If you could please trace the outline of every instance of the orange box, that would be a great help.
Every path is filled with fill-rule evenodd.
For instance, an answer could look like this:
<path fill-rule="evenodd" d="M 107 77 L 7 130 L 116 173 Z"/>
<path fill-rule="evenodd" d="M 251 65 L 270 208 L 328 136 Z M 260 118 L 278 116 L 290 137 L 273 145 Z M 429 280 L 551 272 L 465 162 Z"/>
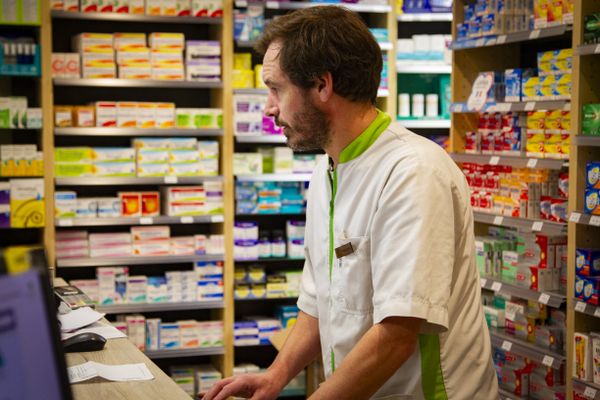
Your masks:
<path fill-rule="evenodd" d="M 142 192 L 141 195 L 142 212 L 142 216 L 158 216 L 160 213 L 160 196 L 158 192 Z"/>
<path fill-rule="evenodd" d="M 75 106 L 73 114 L 74 126 L 79 127 L 95 127 L 95 107 L 91 106 Z"/>
<path fill-rule="evenodd" d="M 142 214 L 141 209 L 142 211 L 141 193 L 137 192 L 119 192 L 118 195 L 120 200 L 121 206 L 121 215 L 124 217 L 141 217 Z"/>

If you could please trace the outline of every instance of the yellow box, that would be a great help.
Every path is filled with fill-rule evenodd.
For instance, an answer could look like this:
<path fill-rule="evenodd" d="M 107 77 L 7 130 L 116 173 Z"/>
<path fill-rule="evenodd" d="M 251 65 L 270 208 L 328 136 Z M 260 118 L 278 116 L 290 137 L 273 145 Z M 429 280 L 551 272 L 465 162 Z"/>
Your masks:
<path fill-rule="evenodd" d="M 118 50 L 125 48 L 130 48 L 145 47 L 147 42 L 146 34 L 144 33 L 117 32 L 119 33 L 114 33 L 113 39 L 114 43 L 114 48 Z"/>
<path fill-rule="evenodd" d="M 146 102 L 139 102 L 137 109 L 138 114 L 137 117 L 137 128 L 156 128 L 156 103 Z"/>
<path fill-rule="evenodd" d="M 254 88 L 254 71 L 250 70 L 246 70 L 234 69 L 232 74 L 233 80 L 233 88 L 237 89 Z"/>
<path fill-rule="evenodd" d="M 263 67 L 262 64 L 258 64 L 254 67 L 255 77 L 255 87 L 258 88 L 264 88 L 266 89 L 267 87 L 262 78 L 262 71 Z"/>
<path fill-rule="evenodd" d="M 56 147 L 55 150 L 55 163 L 62 163 L 66 162 L 71 163 L 91 163 L 93 160 L 93 151 L 91 147 Z"/>
<path fill-rule="evenodd" d="M 548 9 L 550 0 L 534 0 L 534 25 L 535 29 L 547 27 L 548 13 Z"/>
<path fill-rule="evenodd" d="M 554 99 L 561 100 L 567 100 L 571 98 L 572 84 L 572 75 L 568 73 L 566 74 L 556 75 L 555 89 L 553 94 Z"/>
<path fill-rule="evenodd" d="M 523 84 L 523 94 L 524 100 L 528 101 L 537 99 L 537 90 L 540 84 L 540 78 L 536 76 L 535 77 L 531 77 L 526 80 Z"/>
<path fill-rule="evenodd" d="M 566 131 L 570 131 L 571 127 L 571 112 L 569 111 L 562 111 L 561 114 L 562 114 L 561 119 L 561 129 Z"/>
<path fill-rule="evenodd" d="M 563 24 L 563 7 L 562 0 L 550 0 L 547 10 L 547 26 L 555 26 Z"/>
<path fill-rule="evenodd" d="M 11 220 L 11 227 L 15 228 L 36 227 L 45 227 L 45 210 L 44 187 L 44 179 L 12 179 L 10 182 L 10 198 Z"/>
<path fill-rule="evenodd" d="M 546 111 L 529 111 L 527 115 L 527 120 L 526 125 L 527 129 L 534 130 L 545 129 L 545 125 Z"/>
<path fill-rule="evenodd" d="M 563 159 L 568 159 L 570 154 L 571 135 L 569 131 L 562 131 L 561 137 L 560 150 L 560 158 Z"/>
<path fill-rule="evenodd" d="M 533 157 L 544 158 L 544 152 L 545 134 L 544 130 L 527 130 L 526 155 L 529 157 Z"/>
<path fill-rule="evenodd" d="M 553 110 L 551 111 L 547 111 L 545 115 L 544 123 L 545 129 L 550 130 L 562 130 L 562 110 Z M 536 129 L 535 127 L 531 129 Z"/>
<path fill-rule="evenodd" d="M 60 163 L 56 162 L 55 165 L 55 175 L 58 177 L 89 177 L 93 176 L 93 163 Z"/>
<path fill-rule="evenodd" d="M 252 54 L 250 53 L 234 53 L 234 69 L 247 70 L 252 70 Z"/>
<path fill-rule="evenodd" d="M 544 153 L 544 158 L 551 158 L 558 159 L 561 157 L 561 153 L 562 135 L 560 131 L 556 132 L 556 131 L 545 132 Z"/>
<path fill-rule="evenodd" d="M 541 88 L 541 92 L 539 96 L 540 100 L 551 100 L 553 97 L 553 88 L 556 87 L 556 79 L 555 75 L 549 75 L 540 77 Z"/>

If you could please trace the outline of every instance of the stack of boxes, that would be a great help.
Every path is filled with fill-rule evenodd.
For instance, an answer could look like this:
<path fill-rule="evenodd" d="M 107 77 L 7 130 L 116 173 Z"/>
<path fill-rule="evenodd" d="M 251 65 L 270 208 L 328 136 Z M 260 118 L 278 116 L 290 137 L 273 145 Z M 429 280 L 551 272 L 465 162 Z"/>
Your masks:
<path fill-rule="evenodd" d="M 28 101 L 27 97 L 16 96 L 12 97 L 0 97 L 0 128 L 5 129 L 15 129 L 26 128 L 33 129 L 42 127 L 42 115 L 41 108 L 32 108 L 28 107 Z"/>
<path fill-rule="evenodd" d="M 86 231 L 59 232 L 57 236 L 57 258 L 61 259 L 68 258 L 85 258 L 147 256 L 188 255 L 218 255 L 224 253 L 223 235 L 196 235 L 187 237 L 169 237 L 169 226 L 152 226 L 150 227 L 131 227 L 131 233 L 97 233 L 88 235 Z"/>
<path fill-rule="evenodd" d="M 223 14 L 223 9 L 222 0 L 114 0 L 110 1 L 96 0 L 50 0 L 50 8 L 53 10 L 59 10 L 73 12 L 94 13 L 98 12 L 103 13 L 113 13 L 137 15 L 172 16 L 187 17 L 185 16 L 221 18 Z"/>
<path fill-rule="evenodd" d="M 270 337 L 275 333 L 281 330 L 281 322 L 279 319 L 264 317 L 249 317 L 243 321 L 234 322 L 234 346 L 245 346 L 266 345 L 270 344 Z"/>
<path fill-rule="evenodd" d="M 236 213 L 243 214 L 282 214 L 287 213 L 292 214 L 305 213 L 307 183 L 301 182 L 241 182 L 237 181 L 235 193 L 236 197 Z"/>
<path fill-rule="evenodd" d="M 527 132 L 526 155 L 529 157 L 546 158 L 565 159 L 569 159 L 570 135 L 570 112 L 558 110 L 552 111 L 529 111 L 527 117 Z"/>
<path fill-rule="evenodd" d="M 234 94 L 234 135 L 282 135 L 282 128 L 276 125 L 275 118 L 264 115 L 264 109 L 267 99 L 267 95 L 256 94 L 250 95 Z"/>
<path fill-rule="evenodd" d="M 600 384 L 600 333 L 596 332 L 575 332 L 573 346 L 574 351 L 573 372 L 573 377 L 588 382 L 592 382 L 596 384 Z M 574 400 L 584 400 L 590 397 L 583 393 L 574 390 Z"/>
<path fill-rule="evenodd" d="M 576 258 L 575 297 L 585 302 L 596 306 L 600 306 L 599 294 L 600 284 L 600 250 L 592 248 L 576 248 Z"/>
<path fill-rule="evenodd" d="M 589 214 L 600 215 L 600 161 L 591 161 L 586 164 L 586 186 L 584 200 L 584 211 Z"/>
<path fill-rule="evenodd" d="M 297 297 L 300 291 L 301 271 L 283 271 L 279 273 L 267 274 L 264 266 L 257 265 L 253 265 L 246 268 L 242 267 L 235 268 L 235 289 L 234 294 L 236 299 L 242 300 L 247 299 L 280 298 L 286 298 Z"/>
<path fill-rule="evenodd" d="M 311 174 L 321 156 L 306 154 L 294 154 L 290 148 L 284 147 L 274 147 L 264 148 L 260 147 L 257 152 L 245 153 L 234 153 L 233 166 L 235 175 L 270 173 L 281 174 L 300 173 Z"/>
<path fill-rule="evenodd" d="M 221 63 L 220 59 L 221 53 L 221 49 L 220 42 L 216 41 L 186 41 L 186 81 L 209 82 L 219 82 L 221 79 Z"/>
<path fill-rule="evenodd" d="M 44 170 L 43 153 L 38 150 L 35 144 L 29 145 L 0 145 L 0 176 L 10 177 L 25 176 L 44 176 Z"/>
<path fill-rule="evenodd" d="M 24 228 L 45 227 L 45 212 L 44 179 L 12 179 L 8 181 L 0 182 L 0 227 L 5 228 Z"/>
<path fill-rule="evenodd" d="M 222 182 L 207 181 L 201 186 L 167 187 L 162 187 L 162 193 L 164 201 L 163 206 L 163 214 L 169 216 L 194 216 L 210 214 L 222 214 L 224 209 L 223 202 L 223 193 Z"/>
<path fill-rule="evenodd" d="M 259 257 L 259 248 L 258 244 L 259 236 L 259 230 L 257 222 L 244 222 L 236 221 L 234 225 L 234 260 L 257 260 Z"/>
<path fill-rule="evenodd" d="M 414 62 L 443 62 L 445 59 L 445 54 L 448 50 L 447 45 L 451 40 L 451 35 L 433 35 L 424 34 L 420 35 L 414 35 L 408 39 L 397 39 L 397 61 L 404 64 L 414 64 Z"/>
<path fill-rule="evenodd" d="M 202 395 L 208 392 L 216 382 L 222 379 L 222 374 L 211 365 L 200 365 L 196 366 L 174 366 L 170 367 L 170 376 L 180 388 L 190 396 L 194 397 L 199 394 Z"/>
<path fill-rule="evenodd" d="M 261 88 L 267 88 L 262 79 L 262 64 L 257 64 L 253 70 L 252 63 L 252 53 L 235 53 L 234 56 L 233 83 L 233 88 L 236 89 Z"/>
<path fill-rule="evenodd" d="M 476 211 L 489 212 L 499 215 L 524 218 L 550 220 L 557 222 L 567 222 L 568 188 L 568 173 L 549 170 L 533 170 L 512 168 L 507 166 L 498 166 L 463 163 L 463 171 L 471 188 L 471 205 Z"/>

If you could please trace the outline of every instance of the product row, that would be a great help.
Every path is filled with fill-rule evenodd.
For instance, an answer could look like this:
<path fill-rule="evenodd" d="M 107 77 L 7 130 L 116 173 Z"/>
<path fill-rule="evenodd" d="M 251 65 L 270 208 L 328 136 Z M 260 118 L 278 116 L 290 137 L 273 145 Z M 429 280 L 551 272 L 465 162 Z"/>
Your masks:
<path fill-rule="evenodd" d="M 12 179 L 8 181 L 0 182 L 0 228 L 36 228 L 45 226 L 46 217 L 45 212 L 44 179 Z"/>
<path fill-rule="evenodd" d="M 591 161 L 586 164 L 586 175 L 584 199 L 584 212 L 589 214 L 600 215 L 600 161 Z"/>
<path fill-rule="evenodd" d="M 477 236 L 475 241 L 476 251 L 476 263 L 482 277 L 490 277 L 534 291 L 553 291 L 566 294 L 567 270 L 567 238 L 562 236 L 552 237 L 538 234 L 521 232 L 492 226 L 488 228 L 488 236 Z"/>
<path fill-rule="evenodd" d="M 186 365 L 184 366 L 173 366 L 169 368 L 169 374 L 171 378 L 185 393 L 194 398 L 199 394 L 207 393 L 215 383 L 222 379 L 222 374 L 211 365 Z"/>
<path fill-rule="evenodd" d="M 402 39 L 398 39 L 396 47 L 397 51 L 396 58 L 399 63 L 409 65 L 415 61 L 445 63 L 449 64 L 451 57 L 448 47 L 451 41 L 451 35 L 446 35 L 436 34 L 432 35 L 428 34 L 413 35 L 411 38 Z"/>
<path fill-rule="evenodd" d="M 145 192 L 118 192 L 116 197 L 79 197 L 75 191 L 55 191 L 55 219 L 83 218 L 87 219 L 94 218 L 127 218 L 156 217 L 162 215 L 172 217 L 180 217 L 222 214 L 224 209 L 222 182 L 215 182 L 209 181 L 202 185 L 190 186 L 162 187 L 160 192 L 153 191 Z"/>
<path fill-rule="evenodd" d="M 0 176 L 9 177 L 35 176 L 40 177 L 44 175 L 44 168 L 43 153 L 37 149 L 35 144 L 29 145 L 0 145 Z"/>
<path fill-rule="evenodd" d="M 52 53 L 52 70 L 54 78 L 100 78 L 143 79 L 187 81 L 217 82 L 221 81 L 221 46 L 219 41 L 186 40 L 183 33 L 152 32 L 146 37 L 146 33 L 82 33 L 72 38 L 72 48 L 77 53 Z"/>
<path fill-rule="evenodd" d="M 54 127 L 107 127 L 152 129 L 156 128 L 163 129 L 176 128 L 180 129 L 193 128 L 200 129 L 204 128 L 213 129 L 223 128 L 222 115 L 222 109 L 214 108 L 176 108 L 175 103 L 131 102 L 111 102 L 101 101 L 85 106 L 77 106 L 55 105 L 54 110 Z"/>
<path fill-rule="evenodd" d="M 152 227 L 131 227 L 131 233 L 122 232 L 104 233 L 89 233 L 85 231 L 57 231 L 56 236 L 56 255 L 58 259 L 81 258 L 140 257 L 150 257 L 176 255 L 224 255 L 224 240 L 223 235 L 202 235 L 170 237 L 170 226 L 154 226 Z"/>
<path fill-rule="evenodd" d="M 289 147 L 263 147 L 252 153 L 244 153 L 236 152 L 233 156 L 233 170 L 235 175 L 243 175 L 268 173 L 283 174 L 298 173 L 309 174 L 313 172 L 319 159 L 326 156 L 313 154 L 295 154 Z"/>
<path fill-rule="evenodd" d="M 267 95 L 257 94 L 248 95 L 234 94 L 233 98 L 234 104 L 234 135 L 282 135 L 282 128 L 276 124 L 274 118 L 265 115 L 264 110 L 267 99 Z"/>
<path fill-rule="evenodd" d="M 54 10 L 59 10 L 73 12 L 93 13 L 97 12 L 104 13 L 115 13 L 139 15 L 164 16 L 223 17 L 223 0 L 50 0 L 50 8 Z"/>
<path fill-rule="evenodd" d="M 236 213 L 241 214 L 303 214 L 306 209 L 306 192 L 308 188 L 308 182 L 241 182 L 237 181 L 235 189 L 236 209 Z"/>
<path fill-rule="evenodd" d="M 223 299 L 223 262 L 201 262 L 193 263 L 193 270 L 179 271 L 168 271 L 162 276 L 130 275 L 128 267 L 109 267 L 97 268 L 96 273 L 97 279 L 87 279 L 71 280 L 70 284 L 77 287 L 83 292 L 95 303 L 99 305 L 175 303 Z"/>
<path fill-rule="evenodd" d="M 287 220 L 285 228 L 285 234 L 286 242 L 283 236 L 283 231 L 276 230 L 270 235 L 264 231 L 260 231 L 258 223 L 254 222 L 235 222 L 234 229 L 234 258 L 237 260 L 257 260 L 260 258 L 268 258 L 272 257 L 277 258 L 287 257 L 292 258 L 304 258 L 304 245 L 305 221 Z"/>
<path fill-rule="evenodd" d="M 215 141 L 198 141 L 194 138 L 137 138 L 132 141 L 132 148 L 122 147 L 97 148 L 83 147 L 55 147 L 55 173 L 57 177 L 151 177 L 174 176 L 217 176 L 219 171 L 219 143 Z"/>
<path fill-rule="evenodd" d="M 568 188 L 569 182 L 567 173 L 553 170 L 530 169 L 518 169 L 507 166 L 489 165 L 483 165 L 468 163 L 463 163 L 463 170 L 471 190 L 471 204 L 474 210 L 512 217 L 549 220 L 557 222 L 567 222 Z"/>
<path fill-rule="evenodd" d="M 11 97 L 0 97 L 0 128 L 6 128 L 17 129 L 22 128 L 37 129 L 42 128 L 42 113 L 41 108 L 34 108 L 28 107 L 28 101 L 27 97 L 17 96 Z"/>
<path fill-rule="evenodd" d="M 127 335 L 130 341 L 141 350 L 169 350 L 203 348 L 222 347 L 224 342 L 223 337 L 223 321 L 207 321 L 185 320 L 174 322 L 165 322 L 160 318 L 147 318 L 142 315 L 119 315 L 116 322 L 112 323 L 115 327 Z"/>
<path fill-rule="evenodd" d="M 600 359 L 597 354 L 600 354 L 600 334 L 597 332 L 575 332 L 573 345 L 574 352 L 573 373 L 573 377 L 589 382 L 600 384 Z M 582 396 L 580 399 L 588 398 Z"/>
<path fill-rule="evenodd" d="M 294 298 L 299 296 L 302 271 L 298 270 L 294 271 L 283 271 L 275 273 L 267 273 L 265 267 L 260 265 L 252 265 L 246 268 L 244 267 L 236 267 L 235 272 L 235 280 L 234 297 L 239 300 L 258 299 L 285 298 Z"/>
<path fill-rule="evenodd" d="M 495 0 L 478 0 L 474 3 L 464 6 L 464 21 L 457 25 L 457 40 L 460 41 L 468 39 L 519 32 L 573 23 L 574 0 L 559 0 L 555 1 L 541 0 L 530 1 L 526 0 L 511 1 Z"/>
<path fill-rule="evenodd" d="M 270 345 L 270 339 L 273 335 L 281 330 L 294 325 L 297 319 L 299 309 L 295 306 L 287 306 L 281 305 L 277 307 L 276 315 L 274 318 L 266 317 L 249 317 L 234 323 L 234 346 L 245 346 Z"/>

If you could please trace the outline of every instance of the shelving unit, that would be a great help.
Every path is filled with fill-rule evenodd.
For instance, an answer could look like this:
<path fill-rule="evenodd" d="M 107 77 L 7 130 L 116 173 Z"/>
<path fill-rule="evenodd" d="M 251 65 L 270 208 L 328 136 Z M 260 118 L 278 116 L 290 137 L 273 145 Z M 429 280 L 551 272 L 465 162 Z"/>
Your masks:
<path fill-rule="evenodd" d="M 600 137 L 590 136 L 585 136 L 579 135 L 574 138 L 574 143 L 578 146 L 584 146 L 599 147 L 600 145 Z"/>
<path fill-rule="evenodd" d="M 474 218 L 476 222 L 481 223 L 520 229 L 525 231 L 534 232 L 550 235 L 550 236 L 563 235 L 567 233 L 567 224 L 544 220 L 537 220 L 504 216 L 497 215 L 485 212 L 480 212 L 474 211 Z"/>
<path fill-rule="evenodd" d="M 236 179 L 241 182 L 306 182 L 310 181 L 312 174 L 307 174 L 296 173 L 292 174 L 272 174 L 250 175 L 236 175 Z"/>
<path fill-rule="evenodd" d="M 188 177 L 167 176 L 163 177 L 92 177 L 88 178 L 84 177 L 64 178 L 56 178 L 56 186 L 105 186 L 130 185 L 143 186 L 152 185 L 175 184 L 198 184 L 207 181 L 220 181 L 224 179 L 222 176 L 210 176 Z"/>
<path fill-rule="evenodd" d="M 490 36 L 484 38 L 470 39 L 458 42 L 457 41 L 453 42 L 451 48 L 455 50 L 471 49 L 501 45 L 505 44 L 516 43 L 534 40 L 560 36 L 564 35 L 571 31 L 572 27 L 569 25 L 561 25 L 558 26 L 514 33 L 504 35 Z"/>
<path fill-rule="evenodd" d="M 600 216 L 586 214 L 580 211 L 572 211 L 569 218 L 569 222 L 572 222 L 577 224 L 594 226 L 595 227 L 600 227 Z"/>
<path fill-rule="evenodd" d="M 98 312 L 109 314 L 138 313 L 147 312 L 177 311 L 188 310 L 215 309 L 222 309 L 225 303 L 221 300 L 210 301 L 212 300 L 208 300 L 204 301 L 187 302 L 171 303 L 152 303 L 130 304 L 106 305 L 99 305 L 95 307 Z"/>
<path fill-rule="evenodd" d="M 247 143 L 262 144 L 266 143 L 271 144 L 282 144 L 286 143 L 287 139 L 284 135 L 236 135 L 235 139 L 237 143 Z"/>
<path fill-rule="evenodd" d="M 397 20 L 400 22 L 451 22 L 453 19 L 452 13 L 402 13 L 397 16 Z"/>
<path fill-rule="evenodd" d="M 600 385 L 588 382 L 583 381 L 575 378 L 573 378 L 573 388 L 581 391 L 588 400 L 600 400 Z"/>
<path fill-rule="evenodd" d="M 179 129 L 175 128 L 163 129 L 120 128 L 110 128 L 97 127 L 93 128 L 55 128 L 53 133 L 57 136 L 84 136 L 133 137 L 137 136 L 178 137 L 186 136 L 199 137 L 217 137 L 223 135 L 223 129 Z"/>
<path fill-rule="evenodd" d="M 151 359 L 179 358 L 187 357 L 210 356 L 221 355 L 225 355 L 225 347 L 208 347 L 206 348 L 175 349 L 157 350 L 153 351 L 147 350 L 145 352 L 146 356 Z"/>
<path fill-rule="evenodd" d="M 222 82 L 200 82 L 178 81 L 145 80 L 125 79 L 99 79 L 53 78 L 54 86 L 61 87 L 100 87 L 123 88 L 153 88 L 176 89 L 215 89 L 224 87 Z"/>
<path fill-rule="evenodd" d="M 484 105 L 480 112 L 520 112 L 536 110 L 552 110 L 559 109 L 567 111 L 571 109 L 571 104 L 569 100 L 548 100 L 546 101 L 532 101 L 522 102 L 500 103 L 491 103 Z M 470 110 L 465 102 L 457 102 L 452 104 L 450 108 L 452 113 L 477 113 L 480 111 Z"/>
<path fill-rule="evenodd" d="M 401 119 L 397 121 L 403 126 L 408 129 L 449 129 L 451 125 L 451 120 L 439 119 L 440 120 L 432 119 Z"/>
<path fill-rule="evenodd" d="M 396 62 L 396 73 L 415 74 L 451 74 L 451 65 L 440 63 L 435 63 L 431 62 L 425 63 L 414 63 Z"/>
<path fill-rule="evenodd" d="M 64 268 L 91 267 L 122 265 L 141 265 L 164 264 L 187 263 L 191 263 L 199 261 L 223 261 L 224 255 L 191 255 L 187 256 L 169 255 L 163 256 L 141 256 L 119 257 L 91 258 L 81 258 L 57 259 L 57 268 Z"/>
<path fill-rule="evenodd" d="M 557 308 L 566 302 L 566 295 L 560 293 L 548 292 L 540 292 L 531 290 L 523 287 L 508 283 L 492 278 L 484 278 L 479 279 L 482 289 L 491 290 L 498 294 L 502 294 L 517 297 L 522 299 L 534 301 L 552 307 Z"/>
<path fill-rule="evenodd" d="M 204 216 L 196 216 L 174 217 L 163 216 L 149 217 L 131 217 L 109 218 L 83 218 L 61 219 L 55 219 L 55 226 L 60 227 L 91 227 L 95 226 L 144 225 L 184 224 L 215 223 L 219 223 L 224 221 L 224 215 L 208 215 Z"/>
<path fill-rule="evenodd" d="M 543 365 L 557 369 L 566 361 L 566 356 L 549 350 L 531 343 L 503 333 L 503 331 L 490 328 L 490 333 L 493 345 L 503 349 L 503 350 L 513 352 Z"/>
<path fill-rule="evenodd" d="M 138 15 L 115 13 L 94 13 L 72 12 L 57 10 L 52 10 L 51 15 L 53 19 L 69 19 L 95 21 L 131 22 L 148 23 L 188 24 L 222 24 L 222 18 L 198 17 L 182 17 L 160 16 Z"/>
<path fill-rule="evenodd" d="M 496 165 L 504 165 L 519 168 L 534 168 L 560 170 L 564 167 L 568 165 L 568 160 L 552 159 L 547 158 L 543 159 L 520 156 L 491 155 L 480 154 L 451 153 L 450 155 L 456 162 L 465 163 L 463 162 Z"/>

